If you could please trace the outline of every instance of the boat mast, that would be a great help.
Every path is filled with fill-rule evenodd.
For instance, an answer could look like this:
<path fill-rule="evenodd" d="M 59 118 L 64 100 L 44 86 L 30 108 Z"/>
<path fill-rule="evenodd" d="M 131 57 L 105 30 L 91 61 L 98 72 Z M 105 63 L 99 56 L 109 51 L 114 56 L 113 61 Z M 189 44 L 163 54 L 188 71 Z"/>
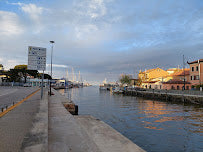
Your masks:
<path fill-rule="evenodd" d="M 74 68 L 72 66 L 72 82 L 76 81 L 74 79 Z"/>

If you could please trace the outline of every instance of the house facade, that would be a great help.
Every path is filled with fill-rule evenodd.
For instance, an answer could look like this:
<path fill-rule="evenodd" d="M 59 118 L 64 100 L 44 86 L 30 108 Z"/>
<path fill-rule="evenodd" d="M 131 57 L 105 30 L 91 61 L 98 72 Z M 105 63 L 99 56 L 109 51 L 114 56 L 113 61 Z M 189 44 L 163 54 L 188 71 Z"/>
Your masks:
<path fill-rule="evenodd" d="M 188 62 L 188 63 L 190 66 L 190 78 L 189 82 L 190 81 L 192 85 L 199 85 L 203 84 L 203 59 L 200 59 L 192 62 Z"/>
<path fill-rule="evenodd" d="M 162 86 L 162 82 L 160 81 L 145 81 L 147 82 L 143 82 L 141 87 L 143 88 L 150 89 L 162 89 L 163 87 Z"/>
<path fill-rule="evenodd" d="M 170 90 L 184 90 L 184 82 L 185 84 L 185 90 L 190 90 L 192 85 L 190 82 L 186 81 L 185 82 L 181 80 L 177 80 L 173 79 L 166 82 L 163 82 L 162 85 L 163 85 L 163 89 Z"/>
<path fill-rule="evenodd" d="M 141 79 L 142 82 L 150 81 L 154 80 L 153 81 L 163 80 L 162 79 L 168 75 L 168 72 L 160 68 L 156 68 L 154 69 L 150 69 L 142 72 L 141 70 L 138 75 L 139 79 Z"/>

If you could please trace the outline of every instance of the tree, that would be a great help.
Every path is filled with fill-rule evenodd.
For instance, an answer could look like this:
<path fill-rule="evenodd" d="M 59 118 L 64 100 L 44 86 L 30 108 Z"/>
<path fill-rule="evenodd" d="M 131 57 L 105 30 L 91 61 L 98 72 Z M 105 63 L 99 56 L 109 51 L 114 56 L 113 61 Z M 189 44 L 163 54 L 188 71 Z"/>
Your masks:
<path fill-rule="evenodd" d="M 22 69 L 27 70 L 27 65 L 17 65 L 13 68 L 16 69 Z"/>
<path fill-rule="evenodd" d="M 142 82 L 142 79 L 140 78 L 139 77 L 136 85 L 141 86 Z"/>
<path fill-rule="evenodd" d="M 27 70 L 27 65 L 17 65 L 13 68 L 15 69 L 10 69 L 9 73 L 10 81 L 20 82 L 22 77 L 24 77 L 24 83 L 26 83 L 27 77 L 28 74 L 35 77 L 35 78 L 38 77 L 39 77 L 39 72 L 36 70 Z"/>
<path fill-rule="evenodd" d="M 120 80 L 119 81 L 123 84 L 121 85 L 127 84 L 128 86 L 131 82 L 131 76 L 129 75 L 121 75 Z"/>
<path fill-rule="evenodd" d="M 48 74 L 44 74 L 44 79 L 51 79 L 51 76 Z M 38 73 L 40 74 L 39 78 L 41 78 L 42 74 L 43 73 Z"/>

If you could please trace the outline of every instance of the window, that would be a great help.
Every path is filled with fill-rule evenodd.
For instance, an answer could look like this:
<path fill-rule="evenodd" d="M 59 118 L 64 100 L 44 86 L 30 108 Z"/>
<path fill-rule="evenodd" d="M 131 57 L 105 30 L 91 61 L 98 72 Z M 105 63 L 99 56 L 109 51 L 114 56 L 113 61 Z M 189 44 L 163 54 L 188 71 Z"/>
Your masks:
<path fill-rule="evenodd" d="M 198 66 L 196 66 L 196 71 L 198 71 Z"/>
<path fill-rule="evenodd" d="M 181 89 L 179 88 L 181 87 L 177 86 L 177 90 Z"/>
<path fill-rule="evenodd" d="M 189 90 L 189 86 L 186 86 L 186 90 Z"/>
<path fill-rule="evenodd" d="M 194 80 L 196 80 L 196 76 L 194 76 Z"/>
<path fill-rule="evenodd" d="M 192 67 L 192 71 L 194 71 L 194 67 Z"/>
<path fill-rule="evenodd" d="M 196 78 L 196 80 L 199 80 L 199 75 L 197 75 Z"/>
<path fill-rule="evenodd" d="M 191 80 L 193 80 L 193 76 L 191 76 Z"/>
<path fill-rule="evenodd" d="M 174 90 L 174 86 L 171 86 L 171 89 Z"/>

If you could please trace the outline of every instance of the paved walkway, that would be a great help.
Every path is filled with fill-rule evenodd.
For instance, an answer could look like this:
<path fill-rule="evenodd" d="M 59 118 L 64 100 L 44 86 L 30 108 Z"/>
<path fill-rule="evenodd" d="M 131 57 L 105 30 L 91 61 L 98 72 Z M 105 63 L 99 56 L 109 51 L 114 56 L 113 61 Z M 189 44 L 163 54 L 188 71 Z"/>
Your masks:
<path fill-rule="evenodd" d="M 131 141 L 112 128 L 108 125 L 101 121 L 93 117 L 89 116 L 73 116 L 66 110 L 61 102 L 63 102 L 65 98 L 55 91 L 53 91 L 55 95 L 49 98 L 49 128 L 48 133 L 49 152 L 144 152 L 144 150 L 139 147 Z"/>
<path fill-rule="evenodd" d="M 5 105 L 9 105 L 13 104 L 14 101 L 15 103 L 22 100 L 24 98 L 33 92 L 37 89 L 39 88 L 37 87 L 1 87 L 0 85 L 0 107 Z"/>
<path fill-rule="evenodd" d="M 53 91 L 55 95 L 50 97 L 49 100 L 49 120 L 48 118 L 49 124 L 48 123 L 49 129 L 48 140 L 49 146 L 48 151 L 51 152 L 101 152 L 93 141 L 87 134 L 77 123 L 73 116 L 65 109 L 61 102 L 62 100 L 63 102 L 65 98 L 62 97 L 58 92 L 54 91 Z"/>
<path fill-rule="evenodd" d="M 24 137 L 30 129 L 32 127 L 32 123 L 35 115 L 38 111 L 39 110 L 40 96 L 40 92 L 37 92 L 37 93 L 17 107 L 2 117 L 0 119 L 0 152 L 17 152 L 20 150 Z M 27 95 L 30 93 L 29 91 L 25 93 L 22 95 Z M 11 97 L 15 99 L 15 96 L 13 96 Z M 10 97 L 7 98 L 11 99 Z M 22 92 L 24 91 L 22 90 L 21 90 Z"/>

